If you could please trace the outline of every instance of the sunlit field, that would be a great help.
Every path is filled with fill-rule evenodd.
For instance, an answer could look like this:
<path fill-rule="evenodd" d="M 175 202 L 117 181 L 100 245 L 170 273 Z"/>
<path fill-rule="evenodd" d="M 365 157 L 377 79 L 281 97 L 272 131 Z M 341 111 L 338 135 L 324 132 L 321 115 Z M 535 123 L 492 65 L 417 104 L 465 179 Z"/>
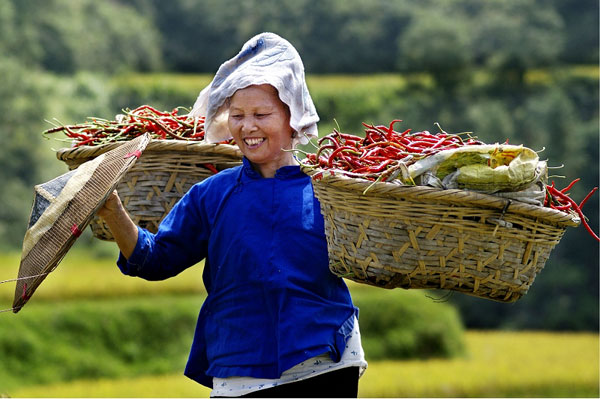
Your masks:
<path fill-rule="evenodd" d="M 448 360 L 370 362 L 368 370 L 360 382 L 359 397 L 599 397 L 598 334 L 570 334 L 535 332 L 467 332 L 468 355 L 464 358 Z M 15 397 L 208 397 L 211 391 L 180 375 L 161 375 L 119 380 L 89 380 L 35 387 L 24 387 L 9 394 Z"/>
<path fill-rule="evenodd" d="M 598 334 L 565 334 L 534 332 L 467 332 L 469 355 L 463 359 L 398 362 L 390 361 L 373 364 L 369 374 L 365 376 L 360 392 L 361 397 L 598 397 Z"/>
<path fill-rule="evenodd" d="M 193 267 L 186 270 L 174 278 L 163 281 L 148 281 L 123 275 L 115 264 L 118 251 L 114 251 L 114 258 L 94 258 L 88 255 L 83 247 L 76 244 L 54 271 L 47 276 L 30 300 L 30 302 L 92 298 L 101 298 L 138 295 L 143 293 L 156 295 L 164 293 L 176 293 L 181 294 L 204 293 L 204 288 L 202 282 L 202 267 Z M 19 268 L 20 254 L 0 254 L 0 281 L 16 278 Z M 15 283 L 0 284 L 0 307 L 4 309 L 10 307 L 14 294 Z"/>
<path fill-rule="evenodd" d="M 84 247 L 76 242 L 74 246 L 55 270 L 49 274 L 36 291 L 30 302 L 41 302 L 49 300 L 63 300 L 93 298 L 104 298 L 132 296 L 143 294 L 157 295 L 162 294 L 188 294 L 205 293 L 202 281 L 202 263 L 188 269 L 173 278 L 162 281 L 148 281 L 123 275 L 116 265 L 117 254 L 116 244 L 110 243 L 105 243 L 108 250 L 112 250 L 114 256 L 110 257 L 96 258 L 89 255 Z M 0 281 L 11 280 L 17 278 L 20 260 L 20 254 L 16 253 L 0 254 Z M 0 285 L 0 309 L 9 308 L 13 300 L 15 283 L 10 281 Z M 372 289 L 370 287 L 348 281 L 351 290 Z"/>
<path fill-rule="evenodd" d="M 360 397 L 599 397 L 599 336 L 594 333 L 467 331 L 466 336 L 467 351 L 465 356 L 452 359 L 397 361 L 370 361 L 368 370 L 360 382 Z M 202 265 L 188 269 L 175 278 L 160 282 L 151 282 L 123 276 L 116 266 L 113 258 L 107 257 L 101 259 L 90 257 L 82 247 L 76 245 L 54 272 L 50 274 L 30 301 L 41 303 L 51 301 L 105 300 L 142 295 L 204 294 L 204 289 L 201 281 Z M 147 375 L 124 379 L 79 380 L 54 384 L 18 387 L 10 392 L 3 391 L 0 380 L 0 396 L 21 397 L 208 397 L 210 391 L 179 374 Z M 17 277 L 19 254 L 0 254 L 0 281 Z M 14 283 L 0 284 L 0 306 L 9 308 L 14 294 Z M 349 282 L 349 287 L 355 292 L 373 288 Z M 0 317 L 18 317 L 5 312 Z"/>

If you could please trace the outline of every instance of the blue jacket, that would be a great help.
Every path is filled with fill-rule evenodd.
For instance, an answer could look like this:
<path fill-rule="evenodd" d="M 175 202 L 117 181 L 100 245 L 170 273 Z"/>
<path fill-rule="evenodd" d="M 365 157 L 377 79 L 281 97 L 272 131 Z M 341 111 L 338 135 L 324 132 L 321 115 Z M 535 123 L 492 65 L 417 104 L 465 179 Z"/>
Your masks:
<path fill-rule="evenodd" d="M 345 283 L 329 271 L 324 225 L 318 200 L 314 196 L 310 178 L 301 172 L 299 166 L 286 166 L 279 169 L 274 178 L 263 178 L 252 167 L 246 158 L 241 166 L 223 171 L 195 185 L 176 205 L 161 224 L 156 235 L 140 228 L 137 246 L 128 261 L 121 255 L 117 263 L 124 274 L 155 280 L 168 278 L 205 259 L 203 281 L 208 294 L 200 312 L 185 375 L 208 387 L 212 387 L 212 377 L 247 376 L 262 378 L 279 378 L 282 372 L 311 357 L 328 352 L 334 361 L 339 361 L 353 326 L 353 316 L 358 314 Z"/>

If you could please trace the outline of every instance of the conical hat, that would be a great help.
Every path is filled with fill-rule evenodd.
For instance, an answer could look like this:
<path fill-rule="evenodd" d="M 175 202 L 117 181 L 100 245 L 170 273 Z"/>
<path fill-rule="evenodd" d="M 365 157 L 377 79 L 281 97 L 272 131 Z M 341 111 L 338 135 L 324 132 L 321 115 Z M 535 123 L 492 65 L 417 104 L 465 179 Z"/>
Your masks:
<path fill-rule="evenodd" d="M 95 213 L 104 203 L 128 170 L 134 165 L 149 141 L 149 135 L 145 134 L 95 158 L 82 164 L 78 168 L 45 183 L 35 186 L 35 196 L 27 230 L 25 235 L 12 312 L 17 313 L 25 304 L 48 274 L 55 269 L 77 238 L 90 222 Z"/>

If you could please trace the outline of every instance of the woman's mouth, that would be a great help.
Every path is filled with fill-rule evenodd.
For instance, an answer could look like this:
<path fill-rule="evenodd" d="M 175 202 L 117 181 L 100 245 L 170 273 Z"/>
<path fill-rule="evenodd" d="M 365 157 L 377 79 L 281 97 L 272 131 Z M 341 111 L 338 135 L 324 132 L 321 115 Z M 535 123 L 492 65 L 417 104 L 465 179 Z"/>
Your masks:
<path fill-rule="evenodd" d="M 261 145 L 266 139 L 264 138 L 244 138 L 243 140 L 245 144 L 248 148 L 255 148 Z"/>

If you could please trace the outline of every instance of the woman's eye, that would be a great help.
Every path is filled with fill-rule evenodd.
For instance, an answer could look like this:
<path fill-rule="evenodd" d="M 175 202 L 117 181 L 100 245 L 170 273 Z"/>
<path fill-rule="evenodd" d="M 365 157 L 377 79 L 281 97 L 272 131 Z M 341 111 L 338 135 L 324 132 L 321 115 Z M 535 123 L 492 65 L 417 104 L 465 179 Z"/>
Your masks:
<path fill-rule="evenodd" d="M 262 118 L 267 116 L 270 114 L 268 113 L 257 113 L 255 116 L 258 118 Z"/>
<path fill-rule="evenodd" d="M 244 116 L 240 114 L 234 114 L 229 116 L 232 118 L 238 120 L 242 118 Z"/>

